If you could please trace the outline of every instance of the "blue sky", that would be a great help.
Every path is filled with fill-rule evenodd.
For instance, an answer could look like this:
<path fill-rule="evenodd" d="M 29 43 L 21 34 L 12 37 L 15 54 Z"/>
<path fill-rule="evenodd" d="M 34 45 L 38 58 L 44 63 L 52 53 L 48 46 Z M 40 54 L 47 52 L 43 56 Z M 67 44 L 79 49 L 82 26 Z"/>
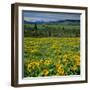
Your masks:
<path fill-rule="evenodd" d="M 45 22 L 52 21 L 65 20 L 67 19 L 74 20 L 80 20 L 80 14 L 66 13 L 57 13 L 43 12 L 39 12 L 27 11 L 23 11 L 23 14 L 24 20 L 32 22 L 39 21 L 47 21 Z"/>

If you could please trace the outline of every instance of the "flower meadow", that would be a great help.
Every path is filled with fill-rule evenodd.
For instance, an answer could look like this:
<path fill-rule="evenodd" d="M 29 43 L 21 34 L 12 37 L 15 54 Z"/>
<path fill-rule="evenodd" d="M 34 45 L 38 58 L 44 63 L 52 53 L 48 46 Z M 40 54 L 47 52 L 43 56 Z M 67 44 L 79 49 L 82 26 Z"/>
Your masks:
<path fill-rule="evenodd" d="M 62 38 L 54 37 L 38 38 L 24 37 L 24 77 L 36 77 L 53 76 L 59 76 L 76 75 L 80 75 L 80 38 L 76 37 L 74 38 L 70 37 L 72 38 L 67 37 L 69 38 L 63 37 L 65 38 L 61 37 Z"/>

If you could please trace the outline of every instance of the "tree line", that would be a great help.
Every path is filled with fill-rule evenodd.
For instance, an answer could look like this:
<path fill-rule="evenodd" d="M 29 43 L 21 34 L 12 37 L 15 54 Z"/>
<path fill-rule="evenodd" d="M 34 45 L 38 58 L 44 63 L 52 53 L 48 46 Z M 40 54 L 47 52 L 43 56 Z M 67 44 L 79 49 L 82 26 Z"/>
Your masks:
<path fill-rule="evenodd" d="M 44 24 L 41 25 L 41 26 L 37 24 L 34 24 L 30 25 L 24 25 L 24 36 L 27 37 L 79 37 L 80 35 L 80 28 L 78 27 L 77 29 L 75 26 L 73 27 L 72 28 L 70 24 L 70 28 L 67 28 L 67 25 L 63 25 L 63 27 L 60 26 L 60 23 L 59 25 L 55 25 L 55 27 L 51 27 L 55 24 L 50 25 Z"/>

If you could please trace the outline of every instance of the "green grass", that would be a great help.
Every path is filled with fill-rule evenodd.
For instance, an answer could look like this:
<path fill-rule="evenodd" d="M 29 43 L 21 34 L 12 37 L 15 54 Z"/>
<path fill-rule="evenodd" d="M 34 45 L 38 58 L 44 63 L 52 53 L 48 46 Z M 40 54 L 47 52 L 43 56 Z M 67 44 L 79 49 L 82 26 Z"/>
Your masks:
<path fill-rule="evenodd" d="M 35 24 L 24 24 L 24 30 L 25 28 L 24 33 L 25 37 L 36 37 L 34 36 L 39 37 L 51 37 L 49 36 L 54 37 L 79 37 L 80 35 L 80 25 L 78 24 L 64 24 L 59 23 L 55 24 L 36 24 L 37 27 L 37 31 L 35 28 Z M 35 31 L 35 36 L 34 34 Z"/>

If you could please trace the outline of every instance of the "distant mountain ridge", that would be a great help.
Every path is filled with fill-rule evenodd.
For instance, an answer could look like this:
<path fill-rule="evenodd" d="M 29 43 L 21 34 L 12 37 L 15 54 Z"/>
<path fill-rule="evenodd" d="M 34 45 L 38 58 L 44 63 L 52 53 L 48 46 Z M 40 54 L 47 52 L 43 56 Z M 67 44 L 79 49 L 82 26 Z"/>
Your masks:
<path fill-rule="evenodd" d="M 24 20 L 24 24 L 43 24 L 56 23 L 80 23 L 80 20 L 72 20 L 66 19 L 68 20 L 64 20 L 52 21 L 35 21 L 31 22 L 33 21 L 28 21 Z"/>

